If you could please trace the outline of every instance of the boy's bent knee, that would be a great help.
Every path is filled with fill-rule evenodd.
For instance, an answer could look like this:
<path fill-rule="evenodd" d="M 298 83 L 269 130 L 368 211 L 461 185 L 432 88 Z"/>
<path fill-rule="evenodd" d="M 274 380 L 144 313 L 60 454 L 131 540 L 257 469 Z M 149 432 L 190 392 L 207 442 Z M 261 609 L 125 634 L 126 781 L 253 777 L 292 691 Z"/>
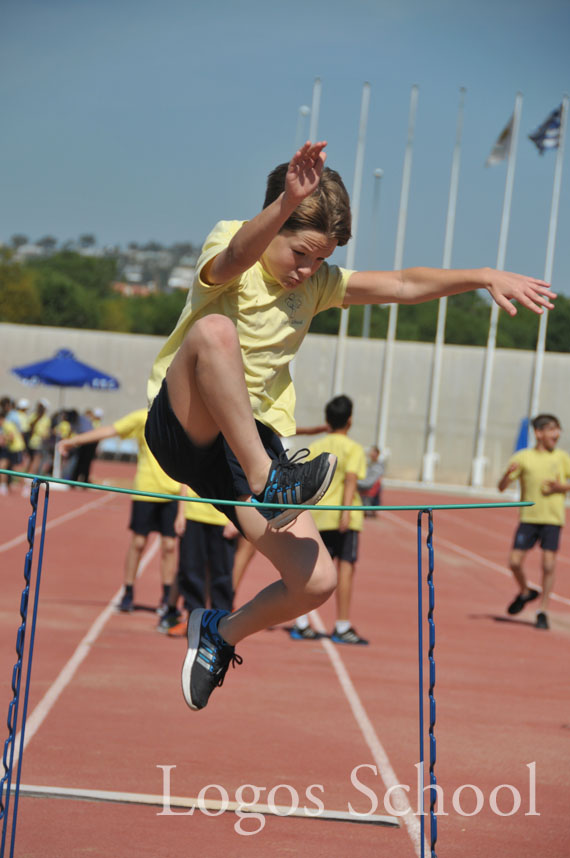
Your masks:
<path fill-rule="evenodd" d="M 238 341 L 237 332 L 234 324 L 228 317 L 218 314 L 210 314 L 200 319 L 194 323 L 189 334 L 186 339 L 186 343 L 198 340 L 201 346 L 213 346 L 217 349 L 221 347 L 234 347 Z"/>
<path fill-rule="evenodd" d="M 337 584 L 337 577 L 335 567 L 331 564 L 320 568 L 319 570 L 315 572 L 304 588 L 304 596 L 311 608 L 316 608 L 323 604 L 333 594 Z"/>

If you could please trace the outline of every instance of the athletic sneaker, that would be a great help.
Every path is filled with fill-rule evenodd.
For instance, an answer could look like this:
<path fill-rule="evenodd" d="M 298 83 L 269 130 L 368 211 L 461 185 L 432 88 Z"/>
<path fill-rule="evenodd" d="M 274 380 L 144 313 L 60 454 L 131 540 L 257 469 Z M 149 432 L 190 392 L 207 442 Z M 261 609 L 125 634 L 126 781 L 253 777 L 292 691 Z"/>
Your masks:
<path fill-rule="evenodd" d="M 132 612 L 134 609 L 134 598 L 132 593 L 125 592 L 118 606 L 118 610 L 121 612 Z"/>
<path fill-rule="evenodd" d="M 315 504 L 323 497 L 331 482 L 336 468 L 337 460 L 335 454 L 323 453 L 308 462 L 299 463 L 299 459 L 309 454 L 309 449 L 302 449 L 289 459 L 284 451 L 277 460 L 273 462 L 269 474 L 265 488 L 261 494 L 252 497 L 253 503 L 296 504 L 301 507 L 281 510 L 274 508 L 260 507 L 259 511 L 268 521 L 272 528 L 279 529 L 294 520 L 302 511 L 302 506 Z"/>
<path fill-rule="evenodd" d="M 319 639 L 323 636 L 316 631 L 310 626 L 302 629 L 295 624 L 289 631 L 290 637 L 295 640 L 312 640 Z"/>
<path fill-rule="evenodd" d="M 189 620 L 179 622 L 168 630 L 168 637 L 178 637 L 182 638 L 187 636 L 188 622 Z"/>
<path fill-rule="evenodd" d="M 157 625 L 157 631 L 165 634 L 169 633 L 172 628 L 180 624 L 181 612 L 177 609 L 168 609 L 161 617 Z"/>
<path fill-rule="evenodd" d="M 537 629 L 549 629 L 548 615 L 544 612 L 538 612 L 536 616 L 536 625 L 535 623 Z"/>
<path fill-rule="evenodd" d="M 539 596 L 539 592 L 535 589 L 530 588 L 527 595 L 519 594 L 511 604 L 507 607 L 507 612 L 512 615 L 517 614 L 522 611 L 525 605 Z"/>
<path fill-rule="evenodd" d="M 190 708 L 196 711 L 205 707 L 211 694 L 216 687 L 221 686 L 230 663 L 234 666 L 242 663 L 242 658 L 235 654 L 235 648 L 223 640 L 218 632 L 219 621 L 230 612 L 227 611 L 196 609 L 190 615 L 188 626 L 188 649 L 182 671 L 182 688 L 185 700 Z"/>
<path fill-rule="evenodd" d="M 349 629 L 342 633 L 340 633 L 335 630 L 331 635 L 331 639 L 334 643 L 345 644 L 368 645 L 369 641 L 360 637 L 351 626 Z"/>

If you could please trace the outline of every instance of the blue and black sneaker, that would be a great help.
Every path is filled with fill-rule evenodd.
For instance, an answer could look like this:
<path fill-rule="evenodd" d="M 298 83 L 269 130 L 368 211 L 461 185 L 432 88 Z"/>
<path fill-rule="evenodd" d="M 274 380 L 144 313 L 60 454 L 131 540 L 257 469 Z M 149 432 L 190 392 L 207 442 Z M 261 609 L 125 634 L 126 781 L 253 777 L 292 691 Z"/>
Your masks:
<path fill-rule="evenodd" d="M 216 687 L 221 686 L 230 663 L 234 666 L 242 663 L 242 658 L 235 654 L 234 646 L 226 643 L 218 632 L 218 623 L 224 616 L 229 615 L 229 611 L 197 609 L 190 614 L 188 625 L 188 649 L 182 669 L 182 688 L 185 700 L 191 709 L 198 710 L 205 707 L 212 692 Z"/>
<path fill-rule="evenodd" d="M 265 488 L 261 494 L 253 496 L 252 501 L 256 503 L 289 504 L 297 504 L 299 508 L 289 508 L 280 510 L 276 508 L 260 507 L 259 511 L 268 521 L 272 528 L 279 529 L 294 520 L 302 511 L 302 505 L 316 504 L 323 496 L 329 487 L 337 465 L 337 456 L 324 452 L 314 459 L 302 463 L 297 460 L 309 454 L 309 449 L 302 449 L 289 459 L 284 451 L 272 464 Z"/>

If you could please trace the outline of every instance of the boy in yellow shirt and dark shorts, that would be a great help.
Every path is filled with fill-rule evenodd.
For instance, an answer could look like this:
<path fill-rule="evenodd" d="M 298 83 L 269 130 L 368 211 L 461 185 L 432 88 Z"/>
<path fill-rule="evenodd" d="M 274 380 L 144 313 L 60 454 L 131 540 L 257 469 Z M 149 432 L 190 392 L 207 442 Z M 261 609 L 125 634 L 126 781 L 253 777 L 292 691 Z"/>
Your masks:
<path fill-rule="evenodd" d="M 544 282 L 491 268 L 457 271 L 414 268 L 403 271 L 350 271 L 325 262 L 337 248 L 347 244 L 351 228 L 350 200 L 339 174 L 325 167 L 325 142 L 305 143 L 287 163 L 279 165 L 269 174 L 263 210 L 248 221 L 220 221 L 207 238 L 196 265 L 194 279 L 180 319 L 154 363 L 148 387 L 150 410 L 146 425 L 146 441 L 164 471 L 174 479 L 193 488 L 201 498 L 249 502 L 247 506 L 223 509 L 247 539 L 275 565 L 280 577 L 233 613 L 203 609 L 192 612 L 188 627 L 188 649 L 182 670 L 183 697 L 193 710 L 205 707 L 213 690 L 222 684 L 229 665 L 236 663 L 235 645 L 249 635 L 316 609 L 334 592 L 337 572 L 311 516 L 302 505 L 316 503 L 326 491 L 334 474 L 335 458 L 329 453 L 304 463 L 286 457 L 279 437 L 295 434 L 295 394 L 289 367 L 316 313 L 331 307 L 346 307 L 352 304 L 415 303 L 484 287 L 511 316 L 517 312 L 510 298 L 541 314 L 555 296 Z M 293 504 L 294 508 L 268 508 L 264 503 Z"/>
<path fill-rule="evenodd" d="M 539 414 L 532 422 L 536 440 L 536 446 L 518 451 L 510 459 L 507 468 L 498 485 L 499 491 L 504 491 L 512 481 L 519 479 L 521 488 L 521 501 L 533 501 L 533 506 L 520 508 L 520 521 L 508 563 L 521 590 L 506 610 L 510 615 L 518 614 L 527 604 L 541 596 L 540 607 L 536 617 L 536 628 L 549 629 L 547 609 L 554 583 L 556 559 L 561 530 L 565 522 L 565 494 L 570 491 L 570 454 L 556 448 L 561 432 L 559 419 L 552 414 Z M 528 586 L 523 567 L 527 551 L 535 545 L 538 540 L 542 551 L 542 595 L 535 589 Z"/>

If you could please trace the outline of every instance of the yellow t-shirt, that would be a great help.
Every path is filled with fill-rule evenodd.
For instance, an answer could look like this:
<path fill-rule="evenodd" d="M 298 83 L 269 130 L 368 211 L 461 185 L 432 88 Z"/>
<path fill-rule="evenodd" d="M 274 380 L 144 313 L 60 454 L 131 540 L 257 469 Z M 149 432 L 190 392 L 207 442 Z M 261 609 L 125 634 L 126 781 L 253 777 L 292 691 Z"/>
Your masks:
<path fill-rule="evenodd" d="M 323 263 L 314 275 L 294 290 L 286 290 L 257 263 L 230 283 L 211 286 L 200 280 L 203 267 L 224 249 L 244 221 L 220 221 L 206 240 L 196 267 L 196 273 L 185 305 L 176 327 L 159 354 L 153 366 L 147 389 L 149 403 L 156 396 L 168 368 L 190 326 L 198 320 L 210 314 L 221 314 L 231 319 L 236 326 L 241 346 L 246 382 L 255 418 L 284 437 L 295 433 L 295 393 L 288 366 L 303 341 L 314 315 L 329 308 L 342 306 L 351 271 Z"/>
<path fill-rule="evenodd" d="M 12 421 L 5 419 L 0 429 L 0 433 L 4 436 L 4 444 L 10 453 L 16 453 L 23 452 L 26 448 L 26 446 L 22 435 L 17 425 Z"/>
<path fill-rule="evenodd" d="M 335 454 L 338 460 L 337 467 L 330 486 L 320 503 L 327 505 L 342 505 L 346 473 L 354 473 L 358 479 L 363 479 L 366 474 L 366 456 L 363 447 L 358 443 L 342 433 L 333 432 L 314 442 L 310 446 L 310 458 L 314 458 L 323 452 L 329 452 Z M 319 531 L 330 530 L 337 530 L 340 523 L 341 511 L 331 510 L 311 510 L 312 514 Z M 349 524 L 349 529 L 359 531 L 363 529 L 364 513 L 359 510 L 350 511 Z M 360 506 L 362 502 L 357 490 L 353 498 L 353 505 Z"/>
<path fill-rule="evenodd" d="M 139 491 L 147 491 L 165 494 L 176 495 L 180 493 L 180 484 L 169 477 L 161 468 L 148 447 L 144 434 L 144 429 L 147 416 L 147 409 L 139 409 L 121 418 L 112 425 L 116 432 L 121 438 L 134 438 L 138 444 L 138 451 L 137 466 L 134 483 L 134 488 Z M 133 500 L 161 502 L 162 499 L 150 497 L 133 495 Z"/>
<path fill-rule="evenodd" d="M 210 504 L 184 501 L 184 513 L 186 519 L 202 523 L 225 526 L 228 522 L 228 518 L 214 507 Z M 187 493 L 189 497 L 199 497 L 191 488 L 187 488 Z"/>
<path fill-rule="evenodd" d="M 565 496 L 562 492 L 543 496 L 542 489 L 545 482 L 551 480 L 566 482 L 570 479 L 570 455 L 562 450 L 545 451 L 529 448 L 516 452 L 509 461 L 509 465 L 513 463 L 517 465 L 517 470 L 510 475 L 510 480 L 520 479 L 521 500 L 534 502 L 534 507 L 520 507 L 520 520 L 524 523 L 565 525 Z"/>
<path fill-rule="evenodd" d="M 36 451 L 41 449 L 43 441 L 50 437 L 49 436 L 51 431 L 51 421 L 48 414 L 45 414 L 37 420 L 33 428 L 29 444 L 31 450 L 36 450 Z"/>

